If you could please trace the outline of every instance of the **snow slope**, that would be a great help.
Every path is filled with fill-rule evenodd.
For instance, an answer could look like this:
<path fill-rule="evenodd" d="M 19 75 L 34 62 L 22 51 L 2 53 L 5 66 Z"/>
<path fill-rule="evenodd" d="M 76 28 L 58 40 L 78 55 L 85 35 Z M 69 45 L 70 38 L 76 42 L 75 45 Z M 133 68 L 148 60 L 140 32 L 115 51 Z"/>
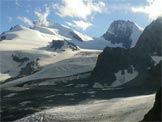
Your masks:
<path fill-rule="evenodd" d="M 14 27 L 12 31 L 6 32 L 0 35 L 0 37 L 5 36 L 6 38 L 6 40 L 2 40 L 0 43 L 0 51 L 5 50 L 11 51 L 16 50 L 29 50 L 37 48 L 37 49 L 47 45 L 48 45 L 50 41 L 51 42 L 52 39 L 62 39 L 57 36 L 53 35 L 52 35 L 41 33 L 41 32 L 30 29 L 23 26 L 18 25 Z"/>
<path fill-rule="evenodd" d="M 162 56 L 151 56 L 151 57 L 154 61 L 156 66 L 162 59 Z"/>
<path fill-rule="evenodd" d="M 113 48 L 118 47 L 122 47 L 123 49 L 123 47 L 122 43 L 117 44 L 113 44 L 109 41 L 106 40 L 102 37 L 97 37 L 99 38 L 94 38 L 94 40 L 83 42 L 85 43 L 79 43 L 75 42 L 75 44 L 82 48 L 87 49 L 93 49 L 102 50 L 106 47 L 115 47 Z"/>
<path fill-rule="evenodd" d="M 142 120 L 144 116 L 149 110 L 153 106 L 154 98 L 155 94 L 151 95 L 143 96 L 139 96 L 124 98 L 116 98 L 108 100 L 98 100 L 90 101 L 87 103 L 82 103 L 78 105 L 69 106 L 55 107 L 32 115 L 21 119 L 14 122 L 19 122 L 34 121 L 39 120 L 39 122 L 47 121 L 51 122 L 55 121 L 55 122 L 59 121 L 63 121 L 88 122 L 136 122 Z"/>
<path fill-rule="evenodd" d="M 48 48 L 53 40 L 60 40 L 64 41 L 64 39 L 67 39 L 72 41 L 73 42 L 77 41 L 71 37 L 73 36 L 67 35 L 73 30 L 64 27 L 58 24 L 57 24 L 55 28 L 51 28 L 42 26 L 35 26 L 35 28 L 27 28 L 23 26 L 19 25 L 17 25 L 11 28 L 10 31 L 2 33 L 0 36 L 1 39 L 4 35 L 5 39 L 0 41 L 0 81 L 4 81 L 9 78 L 18 76 L 22 68 L 26 66 L 25 65 L 24 63 L 23 65 L 19 62 L 14 61 L 12 55 L 15 55 L 19 57 L 17 58 L 22 58 L 27 57 L 31 61 L 36 60 L 34 59 L 39 58 L 39 66 L 46 71 L 44 74 L 49 74 L 47 73 L 48 69 L 48 66 L 53 72 L 52 68 L 57 69 L 54 65 L 55 63 L 72 57 L 77 53 L 81 52 L 83 51 L 74 51 L 69 48 L 69 46 L 63 46 L 61 50 L 65 50 L 63 51 L 59 51 L 49 50 Z M 82 39 L 91 39 L 90 37 L 85 35 L 78 32 L 75 32 L 78 34 L 84 38 Z M 87 71 L 92 70 L 91 65 L 89 70 L 87 66 Z M 98 54 L 96 56 L 95 52 L 97 51 L 92 51 L 92 53 L 94 52 L 96 58 Z M 44 76 L 47 77 L 52 75 L 55 73 L 51 73 L 51 75 Z M 62 71 L 58 73 L 62 74 Z M 62 34 L 64 35 L 60 35 L 60 33 Z M 63 66 L 62 69 L 64 69 Z"/>
<path fill-rule="evenodd" d="M 132 66 L 131 66 L 133 70 L 132 73 L 130 73 L 126 70 L 124 70 L 124 74 L 122 74 L 122 70 L 119 70 L 116 74 L 115 72 L 116 80 L 110 85 L 113 87 L 119 86 L 132 80 L 138 76 L 138 72 L 134 70 L 136 69 Z"/>
<path fill-rule="evenodd" d="M 35 26 L 30 29 L 33 29 L 43 33 L 49 34 L 56 35 L 65 39 L 69 40 L 78 41 L 82 41 L 80 42 L 85 41 L 92 40 L 92 38 L 87 35 L 83 34 L 80 33 L 74 30 L 74 31 L 71 29 L 65 26 L 61 25 L 57 23 L 53 23 L 52 25 L 48 26 L 35 25 Z"/>
<path fill-rule="evenodd" d="M 81 51 L 74 53 L 66 53 L 58 54 L 54 56 L 49 57 L 45 56 L 40 57 L 39 65 L 43 67 L 42 68 L 41 70 L 31 75 L 14 80 L 11 81 L 13 82 L 7 82 L 1 85 L 1 88 L 6 87 L 13 86 L 32 80 L 48 78 L 64 77 L 68 76 L 85 72 L 92 71 L 95 66 L 97 59 L 98 54 L 99 56 L 100 51 L 93 51 L 85 50 L 81 50 Z"/>

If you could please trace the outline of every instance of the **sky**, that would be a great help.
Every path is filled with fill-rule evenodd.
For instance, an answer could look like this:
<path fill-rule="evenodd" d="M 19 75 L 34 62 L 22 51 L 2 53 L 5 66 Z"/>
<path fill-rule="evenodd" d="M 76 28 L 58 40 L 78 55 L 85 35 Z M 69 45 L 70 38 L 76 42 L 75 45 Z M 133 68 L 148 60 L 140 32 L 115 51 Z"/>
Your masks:
<path fill-rule="evenodd" d="M 49 26 L 49 22 L 56 22 L 63 25 L 67 26 L 78 31 L 93 37 L 97 37 L 103 35 L 114 20 L 129 20 L 134 22 L 143 28 L 144 28 L 159 16 L 162 16 L 162 0 L 0 0 L 0 32 L 8 31 L 11 27 L 17 25 L 17 24 L 29 27 L 33 27 L 33 21 L 38 21 L 42 23 L 42 25 Z"/>

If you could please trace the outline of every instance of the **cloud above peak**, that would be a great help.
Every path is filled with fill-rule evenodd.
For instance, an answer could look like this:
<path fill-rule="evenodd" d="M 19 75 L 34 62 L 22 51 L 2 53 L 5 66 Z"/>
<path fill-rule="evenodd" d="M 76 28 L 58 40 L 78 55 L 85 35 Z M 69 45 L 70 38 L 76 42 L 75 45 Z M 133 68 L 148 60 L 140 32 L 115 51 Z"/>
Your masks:
<path fill-rule="evenodd" d="M 30 26 L 33 26 L 33 22 L 29 19 L 26 17 L 22 17 L 18 16 L 17 19 L 18 19 Z"/>
<path fill-rule="evenodd" d="M 63 22 L 67 25 L 71 27 L 85 31 L 85 30 L 93 25 L 92 22 L 95 14 L 100 13 L 100 14 L 105 13 L 105 8 L 106 4 L 105 3 L 101 1 L 89 0 L 61 0 L 61 3 L 59 2 L 54 3 L 50 4 L 45 4 L 44 6 L 45 8 L 43 12 L 42 9 L 38 8 L 39 9 L 35 9 L 34 13 L 37 18 L 37 20 L 33 22 L 26 17 L 18 17 L 18 19 L 31 26 L 39 25 L 42 26 L 50 26 L 54 24 L 48 20 L 48 16 L 53 12 L 57 15 L 63 18 L 64 17 L 70 17 L 69 22 Z M 53 11 L 54 10 L 56 11 Z"/>
<path fill-rule="evenodd" d="M 56 11 L 57 9 L 57 14 L 61 17 L 68 17 L 82 19 L 86 20 L 88 16 L 89 16 L 96 13 L 100 13 L 104 12 L 105 3 L 100 1 L 99 2 L 95 2 L 92 0 L 61 0 L 62 4 L 53 4 L 53 7 Z"/>
<path fill-rule="evenodd" d="M 17 19 L 18 19 L 32 27 L 33 26 L 35 25 L 48 26 L 51 24 L 48 20 L 49 19 L 47 19 L 50 14 L 50 9 L 48 5 L 46 3 L 45 6 L 45 10 L 43 13 L 40 8 L 40 10 L 35 10 L 34 12 L 35 16 L 36 14 L 37 20 L 33 22 L 29 19 L 26 17 L 22 17 L 18 16 Z"/>
<path fill-rule="evenodd" d="M 78 21 L 74 20 L 72 23 L 68 22 L 66 22 L 67 25 L 78 29 L 85 30 L 91 26 L 92 26 L 92 23 L 80 20 Z"/>
<path fill-rule="evenodd" d="M 148 15 L 149 19 L 153 20 L 160 16 L 162 16 L 162 5 L 161 7 L 162 3 L 162 0 L 147 0 L 148 5 L 142 6 L 132 7 L 132 11 L 136 13 L 143 13 Z"/>
<path fill-rule="evenodd" d="M 47 4 L 46 6 L 45 4 L 45 12 L 37 11 L 37 10 L 34 12 L 38 19 L 38 22 L 34 24 L 44 25 L 45 26 L 49 26 L 50 23 L 49 22 L 47 19 L 50 14 L 50 9 Z"/>

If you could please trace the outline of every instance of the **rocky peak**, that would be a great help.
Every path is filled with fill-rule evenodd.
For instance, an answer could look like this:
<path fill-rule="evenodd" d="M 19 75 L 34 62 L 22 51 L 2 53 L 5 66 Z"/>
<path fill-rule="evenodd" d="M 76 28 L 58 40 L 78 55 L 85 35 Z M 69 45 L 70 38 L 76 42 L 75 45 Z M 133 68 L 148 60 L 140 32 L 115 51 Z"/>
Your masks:
<path fill-rule="evenodd" d="M 141 30 L 134 22 L 122 20 L 117 20 L 113 22 L 112 23 L 107 31 L 103 36 L 106 40 L 111 41 L 111 43 L 115 44 L 122 43 L 123 45 L 123 47 L 127 48 L 134 47 L 138 39 L 138 38 L 142 32 L 142 28 Z"/>
<path fill-rule="evenodd" d="M 140 36 L 135 48 L 137 49 L 135 50 L 137 50 L 144 53 L 144 52 L 150 55 L 156 55 L 160 56 L 162 55 L 161 52 L 162 36 L 162 17 L 160 17 L 158 18 L 151 23 L 151 24 L 146 27 L 141 35 L 142 36 Z"/>
<path fill-rule="evenodd" d="M 15 26 L 10 28 L 10 31 L 17 31 L 26 29 L 27 28 L 21 25 L 15 25 Z"/>
<path fill-rule="evenodd" d="M 51 46 L 50 44 L 50 48 L 48 49 L 55 51 L 64 51 L 68 49 L 73 50 L 71 51 L 76 51 L 80 49 L 74 44 L 66 40 L 53 40 Z"/>

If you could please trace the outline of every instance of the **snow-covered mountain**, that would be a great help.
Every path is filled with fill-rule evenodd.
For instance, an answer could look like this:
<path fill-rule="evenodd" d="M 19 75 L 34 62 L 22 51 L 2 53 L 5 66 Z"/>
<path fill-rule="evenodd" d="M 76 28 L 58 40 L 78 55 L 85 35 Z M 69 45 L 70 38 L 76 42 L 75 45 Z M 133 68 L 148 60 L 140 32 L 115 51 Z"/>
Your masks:
<path fill-rule="evenodd" d="M 31 29 L 38 30 L 40 32 L 48 34 L 56 35 L 62 38 L 69 40 L 73 40 L 82 42 L 85 41 L 92 40 L 92 39 L 91 37 L 84 34 L 82 34 L 76 31 L 71 29 L 66 26 L 53 22 L 52 24 L 48 26 L 44 26 L 42 25 L 36 24 L 32 27 L 31 28 Z"/>
<path fill-rule="evenodd" d="M 107 31 L 103 36 L 106 40 L 111 42 L 113 44 L 120 44 L 124 47 L 127 48 L 131 48 L 135 46 L 139 37 L 141 34 L 143 30 L 143 29 L 133 22 L 129 21 L 119 20 L 117 20 L 113 22 L 112 23 Z"/>
<path fill-rule="evenodd" d="M 80 48 L 79 45 L 86 45 L 81 43 L 87 42 L 94 39 L 86 35 L 80 33 L 76 31 L 61 25 L 55 23 L 49 26 L 44 26 L 37 24 L 33 27 L 29 28 L 19 25 L 12 27 L 9 31 L 5 32 L 0 35 L 0 53 L 1 57 L 0 61 L 1 65 L 0 76 L 1 86 L 8 86 L 10 83 L 15 85 L 30 80 L 48 78 L 65 77 L 81 73 L 86 72 L 92 71 L 95 65 L 98 54 L 102 51 L 98 50 L 91 50 Z M 73 69 L 75 70 L 70 70 Z"/>

